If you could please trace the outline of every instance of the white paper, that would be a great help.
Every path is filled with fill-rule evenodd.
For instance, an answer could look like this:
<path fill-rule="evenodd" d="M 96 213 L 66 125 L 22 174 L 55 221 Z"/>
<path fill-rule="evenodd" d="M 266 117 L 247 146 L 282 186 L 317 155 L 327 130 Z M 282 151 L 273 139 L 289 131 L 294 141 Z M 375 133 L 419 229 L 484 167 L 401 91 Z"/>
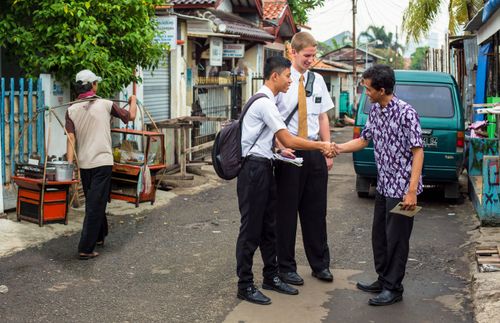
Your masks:
<path fill-rule="evenodd" d="M 303 158 L 301 157 L 291 158 L 285 157 L 279 154 L 276 153 L 273 155 L 273 159 L 278 160 L 295 165 L 296 166 L 301 167 L 303 162 Z"/>

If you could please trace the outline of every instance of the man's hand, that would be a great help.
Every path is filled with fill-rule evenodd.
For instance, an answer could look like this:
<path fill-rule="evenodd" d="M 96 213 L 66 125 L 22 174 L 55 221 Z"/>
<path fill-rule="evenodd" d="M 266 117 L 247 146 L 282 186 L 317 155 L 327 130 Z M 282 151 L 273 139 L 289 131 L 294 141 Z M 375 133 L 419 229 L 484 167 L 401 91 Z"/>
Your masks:
<path fill-rule="evenodd" d="M 333 157 L 331 158 L 325 157 L 327 168 L 329 172 L 332 169 L 333 165 Z"/>
<path fill-rule="evenodd" d="M 417 196 L 416 191 L 409 191 L 408 193 L 404 195 L 403 200 L 403 204 L 401 208 L 404 210 L 408 210 L 410 211 L 414 210 L 417 204 Z"/>
<path fill-rule="evenodd" d="M 283 148 L 285 149 L 280 149 L 280 152 L 281 156 L 292 159 L 294 159 L 297 157 L 294 154 L 295 150 L 288 148 Z"/>
<path fill-rule="evenodd" d="M 338 154 L 338 153 L 335 147 L 335 143 L 331 143 L 326 141 L 322 142 L 321 143 L 323 147 L 321 150 L 321 151 L 325 157 L 330 158 L 336 157 Z"/>
<path fill-rule="evenodd" d="M 131 95 L 128 100 L 128 102 L 131 106 L 131 104 L 135 104 L 137 100 L 136 96 L 135 95 Z"/>

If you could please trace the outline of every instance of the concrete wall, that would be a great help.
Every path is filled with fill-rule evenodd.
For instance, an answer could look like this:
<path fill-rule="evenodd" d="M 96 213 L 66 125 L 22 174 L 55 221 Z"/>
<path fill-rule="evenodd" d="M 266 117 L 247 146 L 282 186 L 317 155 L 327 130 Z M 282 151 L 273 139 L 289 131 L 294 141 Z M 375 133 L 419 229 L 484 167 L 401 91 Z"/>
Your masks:
<path fill-rule="evenodd" d="M 252 77 L 251 79 L 252 74 L 256 74 L 263 75 L 263 69 L 264 45 L 258 44 L 247 50 L 245 50 L 245 54 L 244 59 L 247 65 L 248 69 L 249 76 L 247 77 L 247 81 L 245 85 L 242 90 L 243 91 L 242 98 L 243 103 L 246 103 L 247 101 L 254 93 L 252 93 Z M 259 89 L 253 89 L 256 91 Z"/>
<path fill-rule="evenodd" d="M 187 116 L 191 114 L 191 106 L 187 106 L 186 74 L 188 66 L 188 48 L 187 42 L 183 45 L 178 45 L 175 49 L 171 51 L 171 118 L 174 118 L 182 116 Z M 184 22 L 180 22 L 178 26 L 180 33 L 180 39 L 187 39 L 187 24 Z"/>
<path fill-rule="evenodd" d="M 66 141 L 67 139 L 64 130 L 65 115 L 67 110 L 67 106 L 52 109 L 62 123 L 62 126 L 53 114 L 51 116 L 49 112 L 45 112 L 45 139 L 49 157 L 53 155 L 57 157 L 62 157 L 66 152 Z M 42 89 L 44 93 L 44 105 L 51 108 L 70 102 L 70 84 L 57 81 L 53 75 L 47 74 L 41 74 L 40 77 L 42 80 Z"/>

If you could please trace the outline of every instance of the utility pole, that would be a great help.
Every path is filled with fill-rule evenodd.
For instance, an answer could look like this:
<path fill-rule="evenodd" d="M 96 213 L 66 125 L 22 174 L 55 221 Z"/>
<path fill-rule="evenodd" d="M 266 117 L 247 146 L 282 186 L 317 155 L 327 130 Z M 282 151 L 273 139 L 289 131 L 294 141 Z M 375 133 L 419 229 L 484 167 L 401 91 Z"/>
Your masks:
<path fill-rule="evenodd" d="M 398 46 L 397 48 L 398 42 L 398 27 L 396 24 L 396 41 L 395 46 L 396 44 L 395 49 L 395 65 L 394 63 L 395 68 L 399 68 L 397 64 L 398 50 Z"/>
<path fill-rule="evenodd" d="M 357 52 L 356 45 L 356 38 L 355 19 L 357 11 L 356 4 L 357 0 L 352 0 L 353 20 L 353 33 L 352 37 L 353 43 L 353 108 L 356 109 L 357 99 L 356 97 L 357 93 L 357 79 L 356 64 L 357 62 L 356 57 L 357 59 L 356 50 Z"/>

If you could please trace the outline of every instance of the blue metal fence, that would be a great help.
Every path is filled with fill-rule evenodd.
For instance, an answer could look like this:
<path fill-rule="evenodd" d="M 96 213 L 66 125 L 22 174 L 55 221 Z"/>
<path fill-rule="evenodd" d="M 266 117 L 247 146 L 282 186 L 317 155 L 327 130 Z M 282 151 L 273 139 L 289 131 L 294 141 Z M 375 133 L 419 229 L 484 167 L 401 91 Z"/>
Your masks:
<path fill-rule="evenodd" d="M 36 154 L 44 159 L 44 123 L 42 82 L 40 78 L 36 84 L 36 89 L 32 88 L 35 82 L 31 79 L 18 78 L 18 86 L 16 90 L 16 80 L 12 77 L 7 83 L 5 78 L 1 78 L 0 83 L 0 122 L 1 150 L 2 162 L 1 167 L 3 184 L 9 183 L 11 178 L 15 171 L 15 164 L 19 162 L 26 162 L 31 155 Z M 8 89 L 5 84 L 11 84 Z"/>

